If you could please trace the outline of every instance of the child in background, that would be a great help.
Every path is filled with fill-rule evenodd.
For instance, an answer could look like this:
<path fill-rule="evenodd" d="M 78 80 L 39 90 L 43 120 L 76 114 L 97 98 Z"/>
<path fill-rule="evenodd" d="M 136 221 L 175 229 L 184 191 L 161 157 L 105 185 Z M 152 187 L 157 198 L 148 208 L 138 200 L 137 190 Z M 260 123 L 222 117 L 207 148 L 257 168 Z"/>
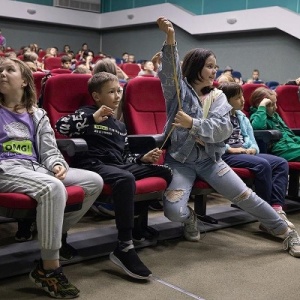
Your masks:
<path fill-rule="evenodd" d="M 239 84 L 235 83 L 221 83 L 218 87 L 226 96 L 229 103 L 232 107 L 230 114 L 231 123 L 233 127 L 233 131 L 230 137 L 225 142 L 226 150 L 222 158 L 230 167 L 246 168 L 254 172 L 255 176 L 254 184 L 256 194 L 263 199 L 268 202 L 279 215 L 287 223 L 290 228 L 295 229 L 295 226 L 287 218 L 283 208 L 285 204 L 285 199 L 288 183 L 288 173 L 289 169 L 287 161 L 280 157 L 268 154 L 259 153 L 259 149 L 254 136 L 254 132 L 249 120 L 242 111 L 244 104 L 243 90 Z"/>
<path fill-rule="evenodd" d="M 65 69 L 70 70 L 72 66 L 72 61 L 71 57 L 67 55 L 63 55 L 61 58 L 61 69 Z"/>
<path fill-rule="evenodd" d="M 273 129 L 278 130 L 282 133 L 282 137 L 280 140 L 273 143 L 271 149 L 271 153 L 277 156 L 284 158 L 288 161 L 300 161 L 300 137 L 295 135 L 292 130 L 288 127 L 276 111 L 277 107 L 276 102 L 277 102 L 276 93 L 275 91 L 264 87 L 258 87 L 252 94 L 250 98 L 251 107 L 250 110 L 250 119 L 253 129 Z"/>
<path fill-rule="evenodd" d="M 142 69 L 138 74 L 138 76 L 146 76 L 144 75 L 153 76 L 157 76 L 157 74 L 154 70 L 154 65 L 152 61 L 150 59 L 149 61 L 145 61 L 142 65 Z"/>

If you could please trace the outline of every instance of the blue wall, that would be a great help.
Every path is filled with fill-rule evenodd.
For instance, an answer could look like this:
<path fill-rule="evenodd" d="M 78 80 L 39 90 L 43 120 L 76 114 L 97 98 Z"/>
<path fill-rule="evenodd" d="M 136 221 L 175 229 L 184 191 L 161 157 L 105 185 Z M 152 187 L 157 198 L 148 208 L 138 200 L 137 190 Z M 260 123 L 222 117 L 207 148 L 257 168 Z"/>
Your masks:
<path fill-rule="evenodd" d="M 165 3 L 169 3 L 174 4 L 180 6 L 184 9 L 190 11 L 196 15 L 217 13 L 222 12 L 266 7 L 273 6 L 278 6 L 289 9 L 298 13 L 300 13 L 300 0 L 237 0 L 175 0 L 104 0 L 100 1 L 98 2 L 101 3 L 101 9 L 102 13 L 135 8 L 152 5 Z M 18 1 L 45 5 L 52 6 L 54 1 L 52 0 L 18 0 Z"/>

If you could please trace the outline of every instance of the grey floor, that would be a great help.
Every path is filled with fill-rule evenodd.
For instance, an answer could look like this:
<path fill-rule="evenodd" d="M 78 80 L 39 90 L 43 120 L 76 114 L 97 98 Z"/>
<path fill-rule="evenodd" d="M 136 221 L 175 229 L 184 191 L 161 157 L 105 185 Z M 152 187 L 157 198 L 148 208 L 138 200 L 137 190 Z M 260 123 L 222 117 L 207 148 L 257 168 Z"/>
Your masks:
<path fill-rule="evenodd" d="M 81 250 L 82 260 L 64 266 L 64 270 L 69 279 L 81 290 L 81 299 L 91 300 L 102 299 L 148 300 L 191 299 L 220 300 L 300 300 L 300 286 L 299 282 L 300 260 L 291 256 L 282 249 L 282 242 L 259 231 L 257 222 L 239 210 L 230 208 L 227 200 L 221 198 L 217 196 L 212 199 L 210 212 L 221 219 L 219 226 L 214 227 L 199 223 L 202 233 L 200 243 L 187 242 L 181 236 L 181 227 L 177 224 L 171 224 L 163 217 L 161 212 L 152 213 L 150 217 L 150 224 L 161 232 L 160 239 L 151 246 L 138 249 L 140 257 L 153 272 L 153 278 L 148 281 L 133 280 L 122 272 L 119 268 L 112 264 L 105 253 L 109 248 L 109 243 L 104 243 L 108 236 L 101 237 L 105 249 L 100 249 L 104 254 L 97 256 L 92 245 L 97 240 L 94 236 L 99 230 L 111 232 L 110 237 L 114 240 L 114 220 L 104 221 L 87 215 L 70 234 L 71 243 L 79 248 L 83 245 L 77 238 L 82 235 L 86 235 L 86 243 L 91 243 L 90 249 L 92 258 L 84 257 L 85 252 Z M 0 279 L 0 299 L 50 299 L 43 291 L 35 287 L 28 279 L 28 275 L 24 274 Z M 12 246 L 15 223 L 0 224 L 0 253 Z M 300 210 L 292 209 L 288 214 L 289 218 L 300 231 Z M 26 245 L 22 242 L 22 247 L 27 250 L 35 246 L 36 240 Z M 298 203 L 291 202 L 291 207 L 297 207 Z M 224 206 L 229 211 L 229 215 L 223 211 Z M 26 255 L 25 250 L 19 256 Z M 230 227 L 230 223 L 237 225 Z M 242 217 L 245 222 L 241 222 Z"/>

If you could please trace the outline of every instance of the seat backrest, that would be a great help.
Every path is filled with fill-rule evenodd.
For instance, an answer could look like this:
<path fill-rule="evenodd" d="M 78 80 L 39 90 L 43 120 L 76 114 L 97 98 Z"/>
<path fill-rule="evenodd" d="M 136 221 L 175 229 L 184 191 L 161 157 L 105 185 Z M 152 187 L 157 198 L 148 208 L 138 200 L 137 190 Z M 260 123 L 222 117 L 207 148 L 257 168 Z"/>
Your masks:
<path fill-rule="evenodd" d="M 88 91 L 87 83 L 91 75 L 87 74 L 60 74 L 55 76 L 50 77 L 46 82 L 44 91 L 43 108 L 47 111 L 50 121 L 52 127 L 55 128 L 55 124 L 58 119 L 68 114 L 73 113 L 82 106 L 87 105 L 93 105 L 94 102 Z M 56 138 L 64 138 L 56 132 Z"/>
<path fill-rule="evenodd" d="M 279 82 L 275 81 L 269 81 L 265 83 L 270 89 L 275 89 L 281 84 Z"/>
<path fill-rule="evenodd" d="M 55 68 L 51 70 L 51 74 L 68 74 L 72 73 L 72 71 L 68 69 L 56 68 Z"/>
<path fill-rule="evenodd" d="M 232 77 L 238 78 L 242 78 L 242 76 L 241 72 L 237 71 L 232 71 Z"/>
<path fill-rule="evenodd" d="M 250 105 L 251 107 L 250 100 L 251 95 L 257 88 L 262 87 L 268 87 L 264 84 L 257 84 L 251 83 L 247 83 L 243 85 L 242 86 L 242 87 L 244 99 L 245 100 L 243 112 L 245 113 L 247 117 L 249 117 L 250 111 Z"/>
<path fill-rule="evenodd" d="M 162 133 L 166 120 L 166 108 L 160 80 L 156 77 L 138 77 L 131 79 L 127 84 L 124 93 L 124 99 L 123 110 L 124 118 L 127 128 L 129 134 L 157 134 Z"/>
<path fill-rule="evenodd" d="M 125 63 L 120 65 L 121 69 L 127 74 L 129 78 L 135 78 L 141 70 L 140 66 L 136 63 Z"/>
<path fill-rule="evenodd" d="M 300 102 L 298 96 L 298 91 L 299 87 L 294 85 L 281 85 L 276 88 L 277 98 L 277 111 L 289 128 L 300 128 Z"/>
<path fill-rule="evenodd" d="M 38 101 L 40 95 L 42 84 L 42 80 L 46 74 L 45 72 L 34 72 L 33 75 L 36 92 L 37 98 Z"/>
<path fill-rule="evenodd" d="M 47 70 L 51 70 L 56 68 L 60 68 L 61 66 L 61 57 L 49 57 L 44 60 L 44 69 Z"/>

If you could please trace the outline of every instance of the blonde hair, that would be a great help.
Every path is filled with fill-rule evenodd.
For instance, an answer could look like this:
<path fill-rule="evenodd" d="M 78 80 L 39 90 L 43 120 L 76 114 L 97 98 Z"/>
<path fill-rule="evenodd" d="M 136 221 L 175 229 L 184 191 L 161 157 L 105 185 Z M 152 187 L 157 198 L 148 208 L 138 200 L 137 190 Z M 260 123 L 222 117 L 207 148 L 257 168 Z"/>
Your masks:
<path fill-rule="evenodd" d="M 258 107 L 261 101 L 265 98 L 269 98 L 269 96 L 272 96 L 277 94 L 272 90 L 268 88 L 264 87 L 260 87 L 256 89 L 255 89 L 253 93 L 252 93 L 249 101 L 250 101 L 251 106 L 256 107 Z"/>
<path fill-rule="evenodd" d="M 33 76 L 31 71 L 28 65 L 27 65 L 22 61 L 16 58 L 5 58 L 0 60 L 0 66 L 6 62 L 10 61 L 18 65 L 20 69 L 22 78 L 26 83 L 27 84 L 24 88 L 24 92 L 21 101 L 20 105 L 17 105 L 14 109 L 14 111 L 16 111 L 22 106 L 26 108 L 28 112 L 32 112 L 32 108 L 37 106 L 37 100 L 36 93 Z M 0 102 L 3 106 L 5 103 L 4 95 L 0 92 Z"/>

